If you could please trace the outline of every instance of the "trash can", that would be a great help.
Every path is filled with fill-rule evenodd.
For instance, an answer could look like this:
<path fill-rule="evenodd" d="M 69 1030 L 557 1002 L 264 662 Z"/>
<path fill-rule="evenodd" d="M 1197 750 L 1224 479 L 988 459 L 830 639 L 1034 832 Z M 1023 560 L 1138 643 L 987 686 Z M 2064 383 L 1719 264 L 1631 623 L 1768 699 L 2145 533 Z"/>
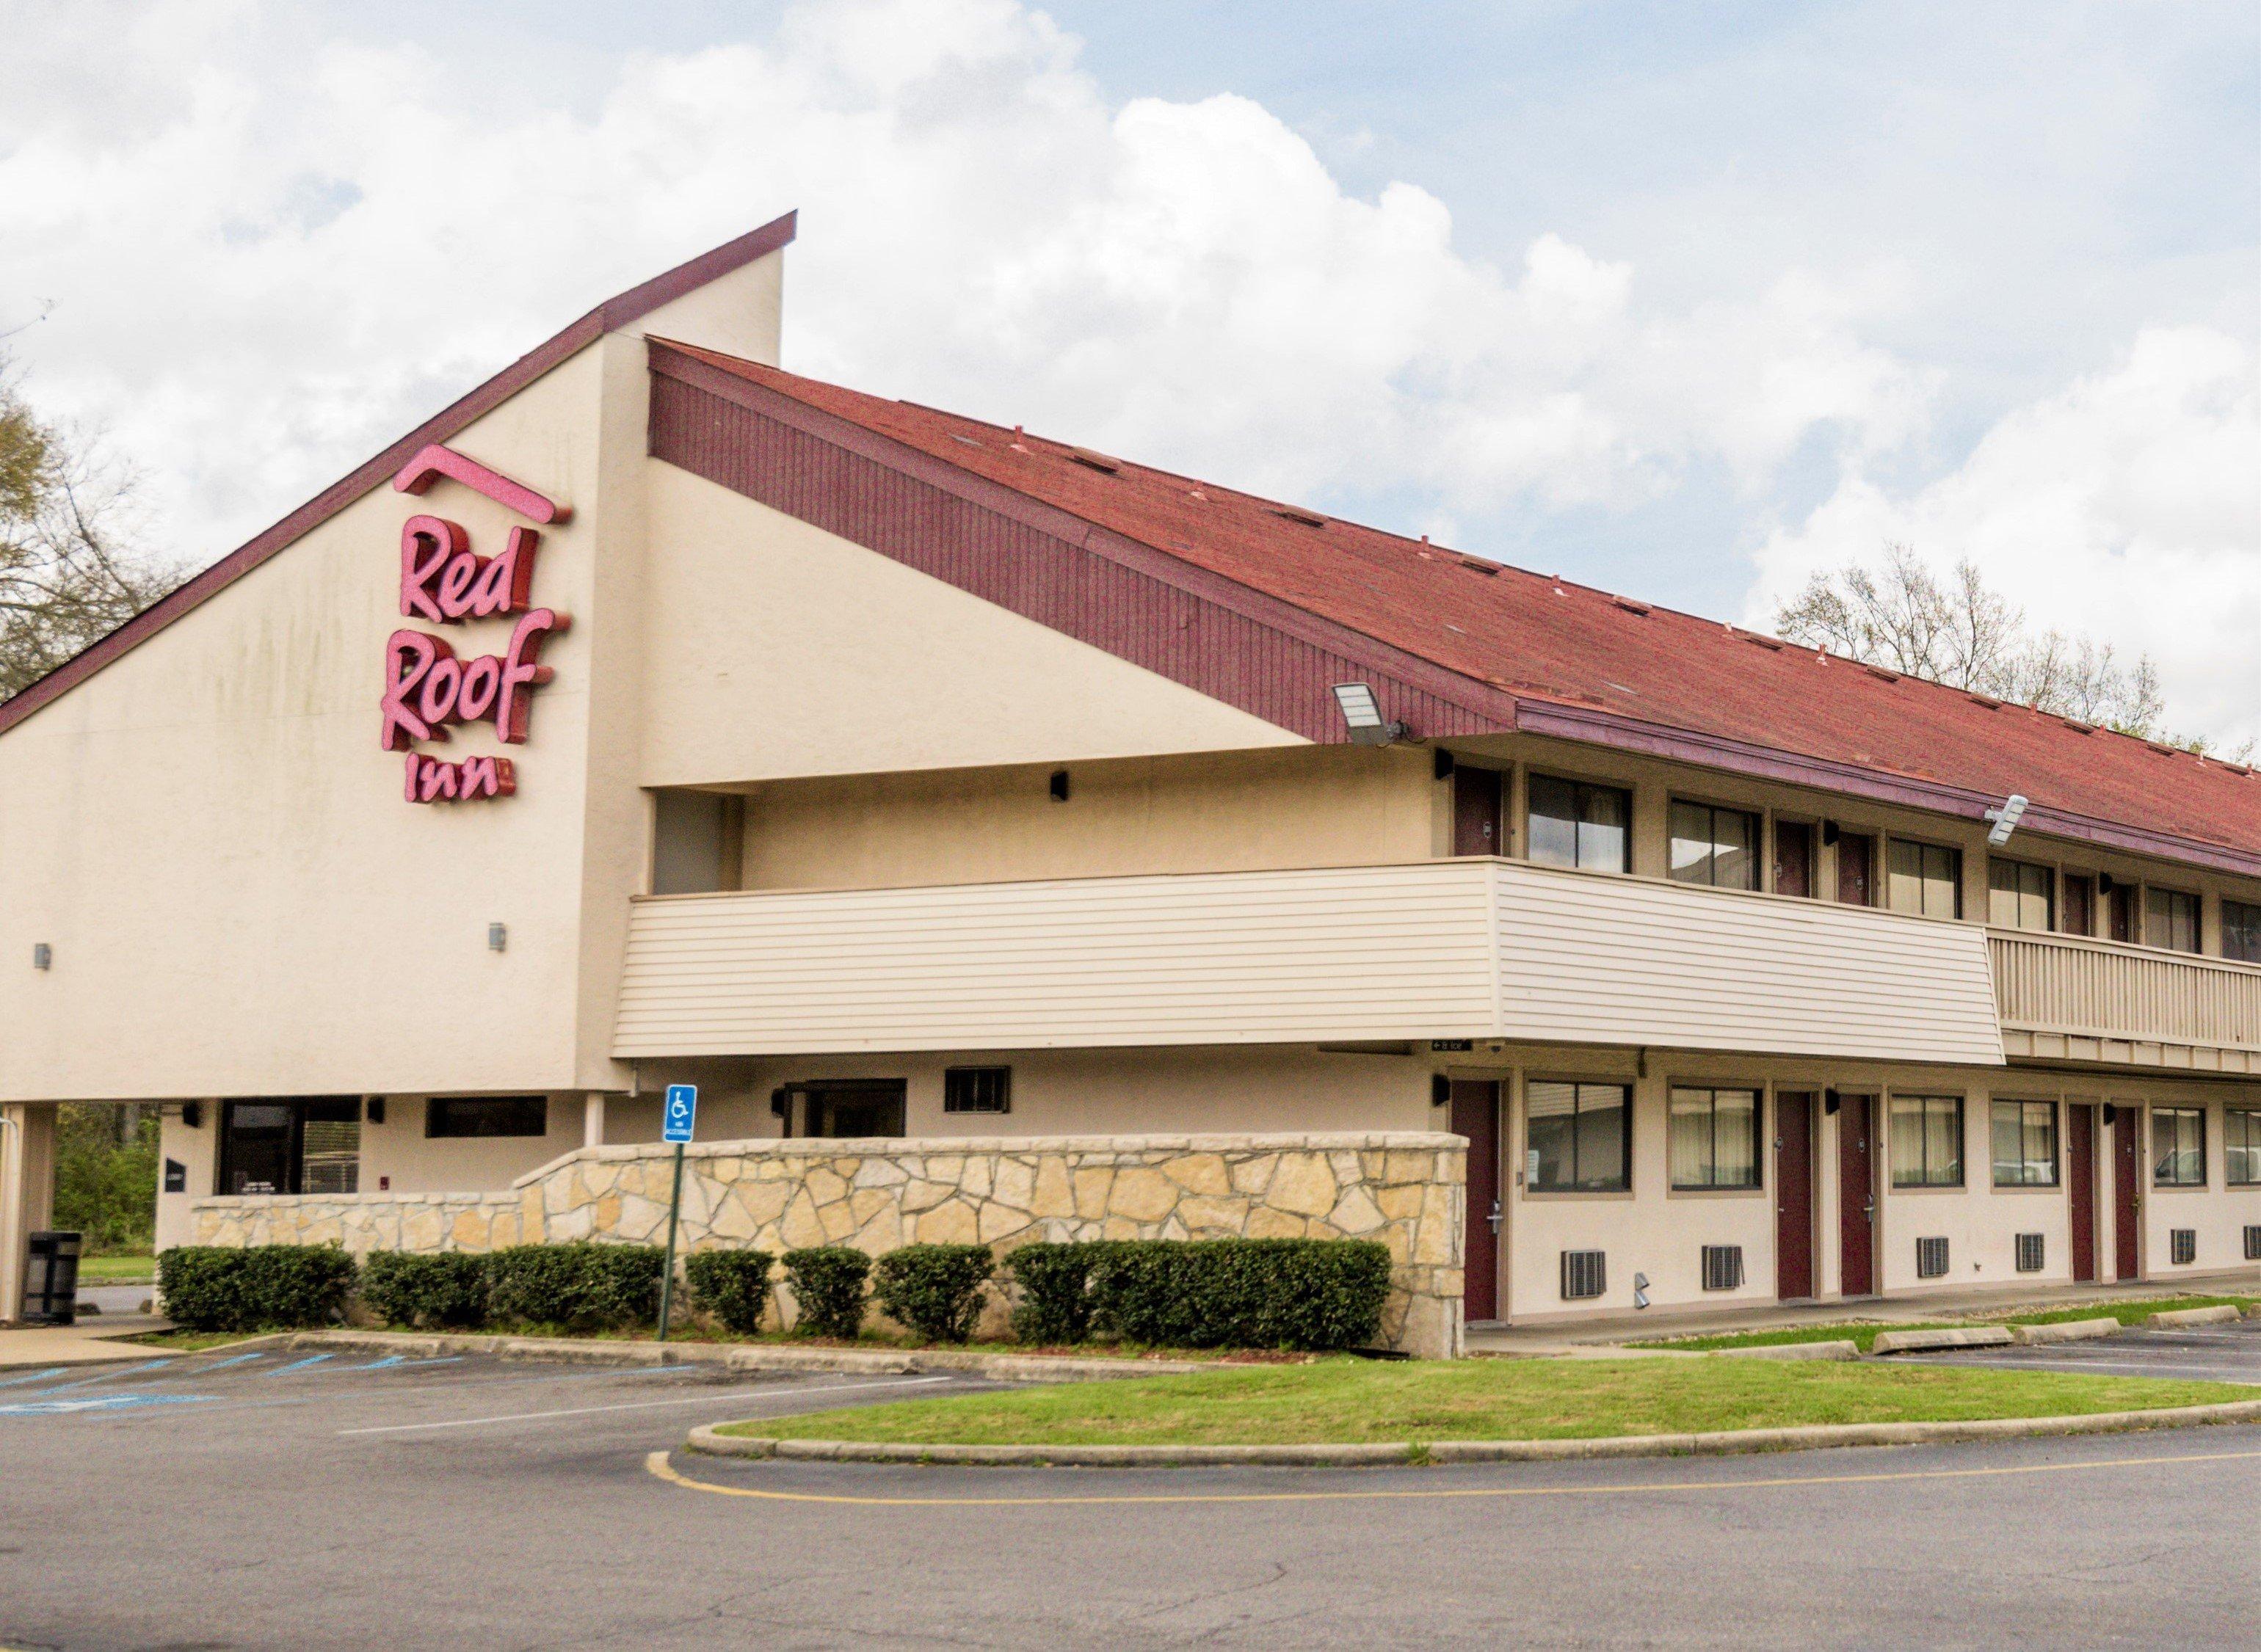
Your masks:
<path fill-rule="evenodd" d="M 30 1234 L 22 1314 L 26 1324 L 69 1326 L 75 1324 L 77 1280 L 83 1235 L 78 1232 L 50 1231 Z"/>

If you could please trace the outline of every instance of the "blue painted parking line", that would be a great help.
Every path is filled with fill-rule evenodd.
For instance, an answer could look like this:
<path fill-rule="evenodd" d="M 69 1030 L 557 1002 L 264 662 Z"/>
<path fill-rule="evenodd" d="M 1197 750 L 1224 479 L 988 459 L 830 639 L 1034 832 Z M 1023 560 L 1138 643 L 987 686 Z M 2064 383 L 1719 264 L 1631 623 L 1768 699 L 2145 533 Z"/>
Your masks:
<path fill-rule="evenodd" d="M 0 1388 L 12 1387 L 48 1379 L 62 1374 L 68 1367 L 56 1367 L 25 1375 L 18 1376 L 0 1382 Z"/>
<path fill-rule="evenodd" d="M 319 1354 L 305 1359 L 259 1374 L 264 1377 L 275 1377 L 306 1369 L 334 1359 L 336 1355 L 330 1354 Z"/>
<path fill-rule="evenodd" d="M 194 1374 L 201 1376 L 263 1359 L 267 1355 L 262 1352 L 254 1352 L 238 1355 L 207 1365 L 198 1367 Z"/>
<path fill-rule="evenodd" d="M 156 1395 L 129 1392 L 65 1400 L 34 1400 L 0 1405 L 0 1418 L 86 1414 L 91 1412 L 112 1412 L 154 1406 L 198 1403 L 209 1397 L 198 1395 Z"/>
<path fill-rule="evenodd" d="M 413 1369 L 460 1362 L 464 1356 L 459 1355 L 421 1358 L 412 1360 L 404 1355 L 396 1355 L 387 1356 L 366 1365 L 341 1368 L 355 1371 L 370 1371 L 391 1369 Z"/>
<path fill-rule="evenodd" d="M 124 1368 L 113 1367 L 75 1382 L 59 1384 L 39 1391 L 46 1393 L 55 1393 L 92 1385 L 121 1377 L 146 1371 L 171 1363 L 170 1359 L 158 1359 Z"/>

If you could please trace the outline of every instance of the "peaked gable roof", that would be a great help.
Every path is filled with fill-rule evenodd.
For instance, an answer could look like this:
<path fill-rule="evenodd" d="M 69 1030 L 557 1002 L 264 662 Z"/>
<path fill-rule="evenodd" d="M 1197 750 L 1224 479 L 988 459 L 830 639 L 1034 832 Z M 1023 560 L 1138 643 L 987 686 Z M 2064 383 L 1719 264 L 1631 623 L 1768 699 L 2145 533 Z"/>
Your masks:
<path fill-rule="evenodd" d="M 205 569 L 148 608 L 0 704 L 1 734 L 197 607 L 369 492 L 386 483 L 425 447 L 442 444 L 599 338 L 628 326 L 674 300 L 788 245 L 796 237 L 797 212 L 788 213 L 607 299 L 243 545 Z"/>
<path fill-rule="evenodd" d="M 655 453 L 722 480 L 732 461 L 715 448 L 748 437 L 699 433 L 696 408 L 663 418 L 662 396 L 671 383 L 772 416 L 820 439 L 856 440 L 867 457 L 970 497 L 1008 497 L 1087 526 L 1085 542 L 1141 550 L 1146 572 L 1277 619 L 1282 609 L 1321 623 L 1338 658 L 1355 658 L 1360 639 L 1402 663 L 1427 707 L 1389 708 L 1418 734 L 1437 736 L 1504 727 L 1613 746 L 1976 818 L 2014 791 L 2028 797 L 2028 829 L 2261 876 L 2261 774 L 1705 619 L 922 405 L 874 397 L 706 350 L 653 338 Z M 1322 692 L 1307 709 L 1237 702 L 1318 740 L 1345 737 Z"/>

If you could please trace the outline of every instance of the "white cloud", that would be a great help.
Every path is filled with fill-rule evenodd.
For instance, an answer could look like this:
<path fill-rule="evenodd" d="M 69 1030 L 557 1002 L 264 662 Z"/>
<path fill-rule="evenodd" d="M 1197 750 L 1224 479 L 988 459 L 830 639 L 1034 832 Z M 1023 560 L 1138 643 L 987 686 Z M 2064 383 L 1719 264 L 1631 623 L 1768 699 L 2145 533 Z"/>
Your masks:
<path fill-rule="evenodd" d="M 2261 438 L 2255 353 L 2237 340 L 2207 327 L 2146 328 L 2119 364 L 2003 417 L 1956 469 L 1927 485 L 1896 493 L 1855 468 L 1801 525 L 1772 534 L 1758 556 L 1762 576 L 1749 611 L 1759 617 L 1814 571 L 1873 557 L 1886 541 L 1905 541 L 1942 565 L 1966 555 L 2023 604 L 2035 623 L 2112 640 L 2126 653 L 2148 652 L 2159 663 L 2173 721 L 2235 741 L 2261 733 Z"/>

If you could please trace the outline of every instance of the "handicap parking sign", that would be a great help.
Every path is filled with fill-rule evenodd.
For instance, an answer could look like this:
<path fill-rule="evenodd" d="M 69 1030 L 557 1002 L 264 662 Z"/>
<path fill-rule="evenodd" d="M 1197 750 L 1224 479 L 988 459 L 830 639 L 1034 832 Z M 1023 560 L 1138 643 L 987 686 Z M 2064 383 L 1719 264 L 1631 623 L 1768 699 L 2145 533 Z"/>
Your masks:
<path fill-rule="evenodd" d="M 666 1087 L 664 1117 L 664 1141 L 671 1143 L 686 1143 L 693 1141 L 698 1091 L 695 1084 L 676 1083 Z"/>

